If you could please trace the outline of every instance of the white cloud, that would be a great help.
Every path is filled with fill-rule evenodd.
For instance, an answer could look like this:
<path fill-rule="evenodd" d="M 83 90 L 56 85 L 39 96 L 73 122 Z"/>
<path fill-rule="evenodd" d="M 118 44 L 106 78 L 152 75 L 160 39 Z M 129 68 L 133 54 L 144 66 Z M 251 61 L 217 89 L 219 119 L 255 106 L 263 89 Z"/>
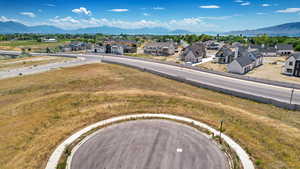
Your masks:
<path fill-rule="evenodd" d="M 55 7 L 57 5 L 51 4 L 45 4 L 45 6 L 51 7 Z"/>
<path fill-rule="evenodd" d="M 20 22 L 16 19 L 8 18 L 4 16 L 0 16 L 0 22 L 7 22 L 11 21 L 16 22 Z"/>
<path fill-rule="evenodd" d="M 156 10 L 165 10 L 165 8 L 163 7 L 154 7 L 151 9 Z"/>
<path fill-rule="evenodd" d="M 115 12 L 126 12 L 130 10 L 127 9 L 112 9 L 108 11 Z"/>
<path fill-rule="evenodd" d="M 30 12 L 20 12 L 20 16 L 21 15 L 27 16 L 33 18 L 37 16 L 34 14 L 35 13 Z"/>
<path fill-rule="evenodd" d="M 183 29 L 195 32 L 206 31 L 212 30 L 212 28 L 216 28 L 216 26 L 215 25 L 204 22 L 200 17 L 196 18 L 188 18 L 180 19 L 176 20 L 176 19 L 166 21 L 150 20 L 125 21 L 121 20 L 117 20 L 113 19 L 111 20 L 104 18 L 100 18 L 100 19 L 92 17 L 87 19 L 76 19 L 72 17 L 68 16 L 69 17 L 57 17 L 50 19 L 48 25 L 51 25 L 59 27 L 65 29 L 73 29 L 104 26 L 123 28 L 124 29 L 130 29 L 158 27 L 162 27 L 173 30 L 178 29 Z"/>
<path fill-rule="evenodd" d="M 270 4 L 262 4 L 262 7 L 270 7 L 272 5 Z"/>
<path fill-rule="evenodd" d="M 201 19 L 215 20 L 225 20 L 233 17 L 231 16 L 221 16 L 213 17 L 208 16 L 204 17 L 197 17 Z"/>
<path fill-rule="evenodd" d="M 300 8 L 288 8 L 286 9 L 282 10 L 278 10 L 275 12 L 282 13 L 293 13 L 300 12 Z"/>
<path fill-rule="evenodd" d="M 198 8 L 211 9 L 216 9 L 221 7 L 217 5 L 208 5 L 206 6 L 201 6 Z"/>
<path fill-rule="evenodd" d="M 143 13 L 144 16 L 150 16 L 150 14 L 148 13 Z"/>
<path fill-rule="evenodd" d="M 252 4 L 249 2 L 244 2 L 239 5 L 243 6 L 247 6 Z"/>
<path fill-rule="evenodd" d="M 88 11 L 85 7 L 81 7 L 77 9 L 73 9 L 72 12 L 79 14 L 91 15 L 92 13 L 89 9 Z"/>
<path fill-rule="evenodd" d="M 233 2 L 239 3 L 243 3 L 245 1 L 240 0 L 236 0 Z"/>

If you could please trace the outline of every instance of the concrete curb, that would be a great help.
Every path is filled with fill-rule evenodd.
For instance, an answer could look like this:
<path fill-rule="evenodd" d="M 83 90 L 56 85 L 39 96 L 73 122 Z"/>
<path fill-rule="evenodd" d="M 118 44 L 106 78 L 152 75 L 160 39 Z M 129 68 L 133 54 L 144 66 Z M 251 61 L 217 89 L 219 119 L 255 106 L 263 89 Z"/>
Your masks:
<path fill-rule="evenodd" d="M 77 132 L 68 138 L 59 145 L 54 151 L 51 155 L 47 163 L 46 168 L 47 169 L 56 169 L 57 166 L 59 162 L 60 157 L 63 155 L 65 148 L 81 136 L 89 131 L 98 127 L 99 127 L 116 122 L 121 121 L 137 118 L 162 118 L 181 121 L 189 123 L 193 123 L 195 125 L 208 130 L 218 136 L 219 132 L 219 131 L 201 122 L 188 118 L 179 116 L 164 114 L 139 114 L 135 115 L 126 115 L 112 118 L 95 123 Z M 224 134 L 223 133 L 222 137 L 225 142 L 233 149 L 241 161 L 242 165 L 244 169 L 255 169 L 253 162 L 250 159 L 250 157 L 244 149 L 232 139 L 226 135 Z"/>

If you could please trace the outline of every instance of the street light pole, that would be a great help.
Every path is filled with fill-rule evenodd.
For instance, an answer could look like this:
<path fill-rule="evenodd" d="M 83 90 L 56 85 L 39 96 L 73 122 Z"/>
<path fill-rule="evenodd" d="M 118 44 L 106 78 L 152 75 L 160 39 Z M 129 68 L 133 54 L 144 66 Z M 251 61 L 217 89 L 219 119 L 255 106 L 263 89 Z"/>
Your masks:
<path fill-rule="evenodd" d="M 293 88 L 291 93 L 290 102 L 290 106 L 292 103 L 294 91 L 294 88 Z"/>

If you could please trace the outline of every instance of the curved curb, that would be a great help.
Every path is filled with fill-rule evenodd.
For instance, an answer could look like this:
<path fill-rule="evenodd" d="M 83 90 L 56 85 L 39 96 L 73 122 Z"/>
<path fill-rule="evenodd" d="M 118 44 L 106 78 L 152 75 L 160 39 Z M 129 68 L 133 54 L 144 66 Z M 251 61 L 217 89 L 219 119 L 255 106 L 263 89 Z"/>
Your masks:
<path fill-rule="evenodd" d="M 126 115 L 112 118 L 95 123 L 77 132 L 68 138 L 59 145 L 54 151 L 51 155 L 48 161 L 45 169 L 56 169 L 57 166 L 59 162 L 60 157 L 64 154 L 65 147 L 69 145 L 81 136 L 87 132 L 98 127 L 115 122 L 131 119 L 138 118 L 163 118 L 181 121 L 189 123 L 193 123 L 195 125 L 208 130 L 218 136 L 219 132 L 219 131 L 201 122 L 188 118 L 179 116 L 164 114 L 139 114 L 135 115 Z M 249 156 L 243 148 L 232 139 L 226 135 L 222 133 L 222 138 L 235 152 L 239 158 L 241 162 L 244 169 L 255 169 L 253 162 L 251 161 Z"/>

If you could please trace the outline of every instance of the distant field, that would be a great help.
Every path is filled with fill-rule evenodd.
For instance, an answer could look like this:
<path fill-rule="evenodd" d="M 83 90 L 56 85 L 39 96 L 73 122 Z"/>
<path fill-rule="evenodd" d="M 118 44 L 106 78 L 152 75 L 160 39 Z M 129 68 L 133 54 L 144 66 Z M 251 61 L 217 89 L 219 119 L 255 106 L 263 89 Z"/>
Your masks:
<path fill-rule="evenodd" d="M 55 47 L 61 45 L 62 45 L 69 42 L 70 41 L 63 40 L 58 42 L 52 43 L 47 43 L 34 41 L 28 40 L 20 41 L 22 40 L 19 40 L 15 41 L 0 41 L 0 50 L 16 50 L 20 51 L 23 48 L 31 48 L 33 51 L 36 50 L 46 49 L 48 47 Z"/>
<path fill-rule="evenodd" d="M 92 123 L 118 115 L 142 113 L 163 113 L 174 114 L 193 118 L 218 128 L 221 120 L 224 120 L 225 132 L 242 145 L 252 157 L 258 169 L 299 169 L 300 163 L 300 112 L 284 110 L 271 105 L 263 104 L 195 87 L 122 66 L 106 64 L 91 64 L 77 67 L 65 68 L 40 74 L 0 80 L 0 169 L 36 169 L 43 168 L 50 154 L 59 143 L 76 131 Z"/>

